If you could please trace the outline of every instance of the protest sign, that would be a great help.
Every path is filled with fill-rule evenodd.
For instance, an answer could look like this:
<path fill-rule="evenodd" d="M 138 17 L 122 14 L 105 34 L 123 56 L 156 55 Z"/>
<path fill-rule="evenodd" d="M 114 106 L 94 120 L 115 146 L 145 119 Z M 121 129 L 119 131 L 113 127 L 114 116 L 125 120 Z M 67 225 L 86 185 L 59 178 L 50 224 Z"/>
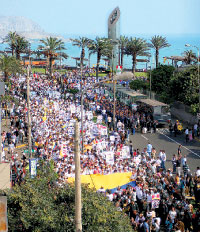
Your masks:
<path fill-rule="evenodd" d="M 31 177 L 32 178 L 36 176 L 37 174 L 37 159 L 29 159 L 29 170 Z"/>
<path fill-rule="evenodd" d="M 112 151 L 108 151 L 104 152 L 104 153 L 106 157 L 106 163 L 110 164 L 114 164 L 114 152 Z"/>
<path fill-rule="evenodd" d="M 152 208 L 154 209 L 159 207 L 160 199 L 160 194 L 158 193 L 154 193 L 156 194 L 152 194 Z"/>

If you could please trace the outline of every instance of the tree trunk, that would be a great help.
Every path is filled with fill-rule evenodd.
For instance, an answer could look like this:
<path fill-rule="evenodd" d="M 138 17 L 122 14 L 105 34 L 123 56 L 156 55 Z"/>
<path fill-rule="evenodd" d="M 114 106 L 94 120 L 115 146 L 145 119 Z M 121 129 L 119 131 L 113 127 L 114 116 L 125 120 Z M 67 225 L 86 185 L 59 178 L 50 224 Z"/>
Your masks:
<path fill-rule="evenodd" d="M 14 56 L 14 47 L 12 46 L 11 48 L 12 56 Z"/>
<path fill-rule="evenodd" d="M 119 45 L 118 49 L 119 53 L 118 58 L 118 64 L 120 67 L 121 63 L 121 50 Z"/>
<path fill-rule="evenodd" d="M 8 82 L 8 72 L 4 72 L 4 82 Z"/>
<path fill-rule="evenodd" d="M 52 76 L 52 71 L 53 63 L 52 65 L 53 59 L 51 55 L 49 59 L 50 71 L 50 79 Z"/>
<path fill-rule="evenodd" d="M 81 56 L 80 63 L 83 68 L 83 64 L 85 55 L 85 49 L 83 48 L 81 52 Z"/>
<path fill-rule="evenodd" d="M 136 54 L 133 54 L 132 57 L 132 62 L 133 66 L 132 67 L 132 71 L 134 75 L 135 78 L 135 74 L 136 60 Z"/>
<path fill-rule="evenodd" d="M 121 64 L 120 64 L 122 67 L 123 69 L 123 59 L 124 53 L 122 48 L 121 50 Z"/>
<path fill-rule="evenodd" d="M 17 49 L 16 52 L 16 59 L 20 60 L 20 53 Z"/>
<path fill-rule="evenodd" d="M 160 49 L 156 48 L 156 69 L 158 67 L 159 63 L 158 61 L 159 57 L 159 50 Z"/>
<path fill-rule="evenodd" d="M 96 72 L 96 81 L 98 81 L 98 75 L 99 69 L 99 65 L 101 57 L 101 55 L 99 51 L 97 54 L 97 59 Z"/>
<path fill-rule="evenodd" d="M 90 70 L 90 58 L 91 54 L 89 52 L 88 61 L 88 66 Z"/>

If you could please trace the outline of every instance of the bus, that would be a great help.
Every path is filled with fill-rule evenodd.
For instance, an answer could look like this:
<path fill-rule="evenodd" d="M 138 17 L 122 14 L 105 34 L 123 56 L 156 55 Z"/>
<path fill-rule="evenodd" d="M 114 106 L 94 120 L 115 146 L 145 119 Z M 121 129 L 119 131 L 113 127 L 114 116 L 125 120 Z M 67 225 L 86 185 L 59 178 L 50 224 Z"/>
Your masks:
<path fill-rule="evenodd" d="M 116 98 L 118 98 L 120 102 L 121 102 L 127 105 L 131 106 L 135 104 L 137 100 L 142 99 L 148 98 L 147 97 L 147 96 L 131 89 L 123 86 L 124 85 L 116 84 Z M 105 83 L 107 84 L 103 84 L 107 87 L 107 90 L 108 94 L 113 96 L 113 84 L 109 83 Z"/>
<path fill-rule="evenodd" d="M 142 108 L 140 109 L 145 112 L 146 111 L 151 112 L 153 119 L 157 121 L 157 125 L 161 126 L 165 126 L 168 125 L 168 124 L 171 119 L 171 114 L 169 109 L 169 105 L 166 104 L 158 101 L 157 100 L 149 99 L 141 99 L 136 102 L 138 106 L 138 108 Z"/>

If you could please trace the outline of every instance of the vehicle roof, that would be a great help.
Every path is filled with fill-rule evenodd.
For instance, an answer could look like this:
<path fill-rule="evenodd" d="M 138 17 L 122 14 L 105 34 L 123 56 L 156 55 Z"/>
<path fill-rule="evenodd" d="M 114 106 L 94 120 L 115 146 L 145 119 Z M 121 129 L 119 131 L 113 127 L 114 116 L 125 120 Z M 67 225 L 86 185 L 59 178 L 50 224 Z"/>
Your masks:
<path fill-rule="evenodd" d="M 130 96 L 135 97 L 140 96 L 147 97 L 145 95 L 132 90 L 128 90 L 120 89 L 120 93 L 121 92 Z"/>
<path fill-rule="evenodd" d="M 137 101 L 140 102 L 150 106 L 169 106 L 167 104 L 160 102 L 156 100 L 148 99 L 141 99 Z"/>

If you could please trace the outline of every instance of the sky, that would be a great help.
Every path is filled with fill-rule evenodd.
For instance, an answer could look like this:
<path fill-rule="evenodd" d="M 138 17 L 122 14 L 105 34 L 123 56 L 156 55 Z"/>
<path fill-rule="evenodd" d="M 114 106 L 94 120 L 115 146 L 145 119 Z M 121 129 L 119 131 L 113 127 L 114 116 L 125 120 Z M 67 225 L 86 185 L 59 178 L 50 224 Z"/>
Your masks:
<path fill-rule="evenodd" d="M 0 0 L 0 16 L 22 16 L 30 18 L 41 26 L 46 32 L 67 35 L 107 35 L 107 20 L 109 15 L 116 6 L 119 6 L 121 13 L 120 24 L 121 30 L 121 34 L 125 35 L 154 34 L 166 35 L 173 34 L 200 34 L 200 29 L 199 25 L 200 19 L 200 0 L 98 0 L 100 1 L 92 0 L 17 0 Z"/>

